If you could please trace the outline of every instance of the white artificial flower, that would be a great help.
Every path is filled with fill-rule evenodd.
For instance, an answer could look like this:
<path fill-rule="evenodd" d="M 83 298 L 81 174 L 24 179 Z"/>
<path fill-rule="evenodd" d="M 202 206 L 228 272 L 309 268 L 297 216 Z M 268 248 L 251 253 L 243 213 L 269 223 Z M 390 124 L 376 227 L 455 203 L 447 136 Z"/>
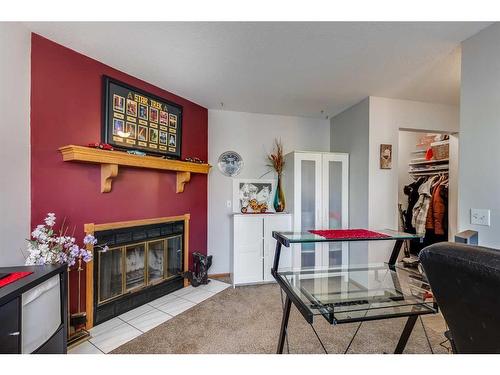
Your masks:
<path fill-rule="evenodd" d="M 47 218 L 46 216 L 45 220 L 44 220 L 47 226 L 52 227 L 55 225 L 56 218 L 54 213 L 48 213 Z"/>

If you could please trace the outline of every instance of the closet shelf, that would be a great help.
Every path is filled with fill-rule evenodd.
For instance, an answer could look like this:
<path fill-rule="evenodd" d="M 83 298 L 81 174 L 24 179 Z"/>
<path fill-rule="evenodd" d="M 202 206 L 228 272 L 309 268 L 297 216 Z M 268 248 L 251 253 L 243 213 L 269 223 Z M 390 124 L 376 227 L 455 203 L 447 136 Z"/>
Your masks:
<path fill-rule="evenodd" d="M 433 164 L 448 163 L 449 161 L 449 159 L 444 159 L 438 160 L 434 159 L 432 160 L 427 160 L 412 162 L 409 163 L 410 167 L 412 165 L 422 165 Z"/>

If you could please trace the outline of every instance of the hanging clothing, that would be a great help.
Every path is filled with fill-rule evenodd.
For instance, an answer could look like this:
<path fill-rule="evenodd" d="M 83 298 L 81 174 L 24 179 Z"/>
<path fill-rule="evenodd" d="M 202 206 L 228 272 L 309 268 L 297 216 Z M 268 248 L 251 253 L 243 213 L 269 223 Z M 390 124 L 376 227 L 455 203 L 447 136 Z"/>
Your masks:
<path fill-rule="evenodd" d="M 447 230 L 447 210 L 446 206 L 447 198 L 447 188 L 440 184 L 436 188 L 432 198 L 433 204 L 433 214 L 434 230 L 436 235 L 444 235 Z"/>
<path fill-rule="evenodd" d="M 425 235 L 426 231 L 426 224 L 428 211 L 430 202 L 432 197 L 431 193 L 431 189 L 433 182 L 439 177 L 435 176 L 430 178 L 420 186 L 418 190 L 419 198 L 413 209 L 412 224 L 415 229 L 417 235 Z"/>
<path fill-rule="evenodd" d="M 434 228 L 434 199 L 433 201 L 434 194 L 436 190 L 436 187 L 431 187 L 431 198 L 429 204 L 429 206 L 426 218 L 426 222 L 425 226 L 426 230 L 433 230 Z"/>
<path fill-rule="evenodd" d="M 404 192 L 408 197 L 408 203 L 406 211 L 404 213 L 404 230 L 409 233 L 415 233 L 415 229 L 412 225 L 413 209 L 419 198 L 419 193 L 418 191 L 420 186 L 425 182 L 425 178 L 421 178 L 416 181 L 404 187 Z"/>

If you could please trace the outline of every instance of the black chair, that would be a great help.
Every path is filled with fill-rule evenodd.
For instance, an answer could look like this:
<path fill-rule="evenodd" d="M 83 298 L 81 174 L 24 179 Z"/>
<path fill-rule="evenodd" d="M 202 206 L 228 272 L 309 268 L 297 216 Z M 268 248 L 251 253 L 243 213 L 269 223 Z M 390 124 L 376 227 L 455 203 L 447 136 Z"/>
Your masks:
<path fill-rule="evenodd" d="M 419 257 L 439 307 L 450 329 L 447 336 L 451 340 L 453 353 L 500 353 L 500 250 L 482 247 L 444 242 L 429 246 L 422 250 Z"/>

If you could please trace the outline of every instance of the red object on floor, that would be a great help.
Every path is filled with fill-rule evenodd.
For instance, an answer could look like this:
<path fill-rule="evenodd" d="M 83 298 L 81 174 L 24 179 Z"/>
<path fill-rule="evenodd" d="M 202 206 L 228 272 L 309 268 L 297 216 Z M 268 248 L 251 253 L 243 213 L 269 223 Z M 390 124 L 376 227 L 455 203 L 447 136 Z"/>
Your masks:
<path fill-rule="evenodd" d="M 391 237 L 385 234 L 367 230 L 363 229 L 352 229 L 340 230 L 334 229 L 336 230 L 310 230 L 309 232 L 323 237 L 329 239 L 349 240 L 356 239 L 369 239 L 384 238 Z"/>
<path fill-rule="evenodd" d="M 0 279 L 0 288 L 13 282 L 24 277 L 29 275 L 33 273 L 34 272 L 15 272 L 13 273 L 12 273 L 8 276 L 2 279 Z"/>

